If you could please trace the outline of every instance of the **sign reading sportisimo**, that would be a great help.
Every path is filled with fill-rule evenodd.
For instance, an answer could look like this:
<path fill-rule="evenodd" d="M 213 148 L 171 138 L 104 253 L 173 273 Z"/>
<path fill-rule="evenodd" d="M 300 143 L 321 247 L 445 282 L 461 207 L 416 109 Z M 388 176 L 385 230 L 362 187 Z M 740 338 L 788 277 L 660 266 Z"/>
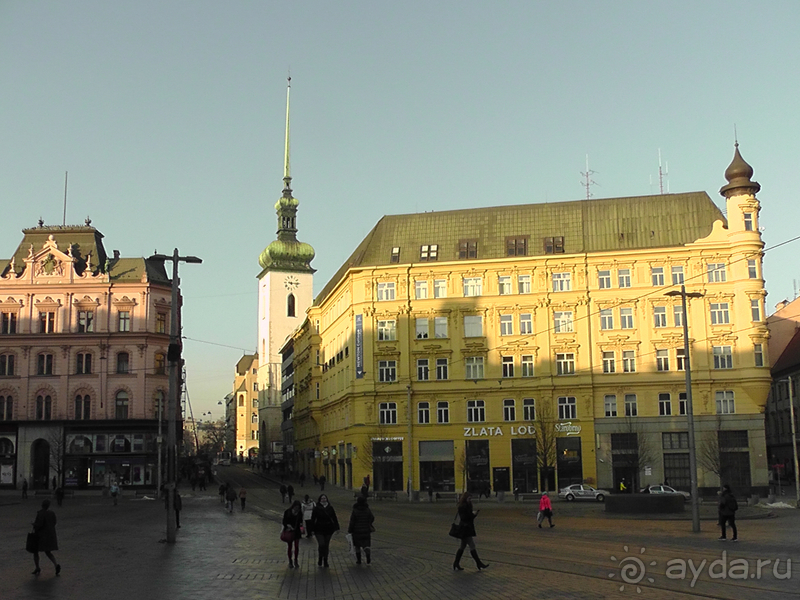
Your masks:
<path fill-rule="evenodd" d="M 464 437 L 478 437 L 503 436 L 504 432 L 502 427 L 499 426 L 495 427 L 484 427 L 480 428 L 474 427 L 464 427 Z M 510 435 L 535 435 L 535 427 L 532 425 L 524 425 L 520 426 L 510 426 Z"/>

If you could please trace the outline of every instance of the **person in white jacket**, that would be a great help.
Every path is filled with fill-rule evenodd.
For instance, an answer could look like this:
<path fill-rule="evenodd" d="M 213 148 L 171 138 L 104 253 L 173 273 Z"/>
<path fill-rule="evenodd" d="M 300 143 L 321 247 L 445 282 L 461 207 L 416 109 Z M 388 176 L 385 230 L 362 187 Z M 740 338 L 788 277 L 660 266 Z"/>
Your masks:
<path fill-rule="evenodd" d="M 311 522 L 313 510 L 316 505 L 314 501 L 309 498 L 309 495 L 305 495 L 304 500 L 301 504 L 301 506 L 303 513 L 303 518 L 305 525 L 305 531 L 307 539 L 312 537 Z"/>

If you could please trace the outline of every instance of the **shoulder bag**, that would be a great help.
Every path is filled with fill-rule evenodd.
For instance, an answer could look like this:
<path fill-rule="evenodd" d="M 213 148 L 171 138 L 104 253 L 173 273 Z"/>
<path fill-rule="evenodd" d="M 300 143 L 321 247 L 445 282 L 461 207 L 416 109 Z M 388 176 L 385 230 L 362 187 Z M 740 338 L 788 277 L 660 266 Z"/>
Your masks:
<path fill-rule="evenodd" d="M 462 530 L 462 525 L 460 515 L 457 513 L 452 524 L 451 525 L 449 533 L 450 536 L 456 538 L 461 538 Z"/>

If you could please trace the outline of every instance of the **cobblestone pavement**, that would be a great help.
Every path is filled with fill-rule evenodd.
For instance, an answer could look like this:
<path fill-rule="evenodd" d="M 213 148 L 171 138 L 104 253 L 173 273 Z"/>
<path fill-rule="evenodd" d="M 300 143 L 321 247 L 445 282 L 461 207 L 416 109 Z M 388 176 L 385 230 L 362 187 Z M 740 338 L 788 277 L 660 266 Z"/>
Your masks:
<path fill-rule="evenodd" d="M 166 517 L 162 502 L 124 496 L 117 507 L 98 495 L 76 496 L 57 508 L 60 551 L 56 555 L 64 570 L 55 578 L 52 565 L 42 556 L 42 575 L 33 578 L 31 555 L 24 551 L 25 535 L 41 499 L 20 500 L 17 495 L 0 494 L 0 600 L 34 599 L 129 600 L 258 598 L 356 600 L 372 599 L 563 598 L 717 598 L 775 600 L 799 596 L 800 567 L 786 579 L 787 558 L 800 564 L 800 544 L 797 539 L 800 511 L 779 511 L 776 517 L 739 519 L 741 543 L 721 543 L 714 522 L 704 521 L 702 534 L 692 534 L 689 521 L 606 518 L 600 505 L 555 503 L 556 528 L 537 529 L 535 522 L 536 505 L 483 501 L 475 504 L 482 510 L 477 522 L 479 553 L 491 568 L 479 572 L 467 556 L 462 560 L 463 572 L 451 571 L 455 542 L 446 533 L 455 511 L 453 503 L 372 502 L 377 531 L 373 536 L 373 564 L 357 566 L 347 551 L 343 533 L 333 537 L 329 569 L 317 567 L 316 542 L 301 540 L 299 569 L 288 569 L 285 544 L 278 539 L 283 509 L 276 484 L 237 466 L 220 469 L 220 476 L 248 489 L 248 510 L 226 513 L 214 490 L 202 492 L 183 489 L 184 504 L 177 544 L 163 544 Z M 354 493 L 330 487 L 326 490 L 345 528 Z M 742 516 L 764 516 L 763 509 L 742 509 Z M 319 494 L 318 488 L 296 486 L 299 492 Z M 686 567 L 684 579 L 674 565 L 682 559 Z M 773 561 L 756 572 L 758 559 Z M 780 559 L 777 578 L 773 569 L 774 559 Z M 704 508 L 704 516 L 713 517 L 713 508 Z M 748 570 L 735 560 L 747 559 Z"/>

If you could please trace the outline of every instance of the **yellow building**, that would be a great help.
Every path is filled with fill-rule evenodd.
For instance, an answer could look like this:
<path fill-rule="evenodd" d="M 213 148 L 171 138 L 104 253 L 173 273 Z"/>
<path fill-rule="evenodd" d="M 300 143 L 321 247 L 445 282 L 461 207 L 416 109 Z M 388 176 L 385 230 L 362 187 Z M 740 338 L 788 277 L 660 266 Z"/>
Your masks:
<path fill-rule="evenodd" d="M 227 449 L 231 451 L 233 457 L 242 460 L 250 456 L 258 456 L 259 440 L 259 414 L 258 354 L 245 355 L 237 362 L 233 388 L 233 393 L 226 396 Z"/>
<path fill-rule="evenodd" d="M 584 481 L 606 489 L 664 482 L 688 489 L 689 477 L 681 299 L 664 295 L 682 285 L 704 297 L 690 300 L 688 317 L 701 488 L 716 488 L 721 478 L 740 489 L 766 489 L 767 471 L 762 413 L 770 383 L 764 316 L 757 184 L 737 148 L 720 192 L 727 200 L 727 219 L 705 192 L 484 208 L 383 217 L 315 299 L 305 324 L 294 332 L 296 392 L 293 419 L 299 470 L 324 476 L 335 485 L 357 488 L 368 475 L 378 490 L 481 490 L 490 484 L 494 491 L 550 489 Z"/>

